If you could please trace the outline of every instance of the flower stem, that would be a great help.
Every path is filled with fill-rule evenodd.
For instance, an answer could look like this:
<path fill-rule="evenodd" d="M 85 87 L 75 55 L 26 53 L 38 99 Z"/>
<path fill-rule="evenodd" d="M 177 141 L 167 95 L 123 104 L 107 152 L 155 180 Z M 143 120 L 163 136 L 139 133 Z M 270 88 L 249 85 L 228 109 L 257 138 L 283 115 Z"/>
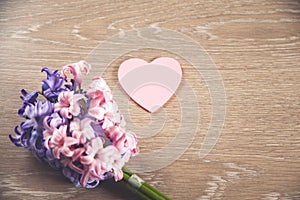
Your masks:
<path fill-rule="evenodd" d="M 152 200 L 140 191 L 138 189 L 134 189 L 133 187 L 130 188 L 144 200 Z M 128 174 L 124 173 L 123 174 L 123 181 L 127 183 L 129 182 L 127 182 L 130 177 Z"/>
<path fill-rule="evenodd" d="M 171 198 L 167 196 L 163 193 L 143 180 L 135 174 L 129 169 L 127 167 L 123 167 L 123 181 L 127 183 L 142 199 L 147 200 L 171 200 Z"/>
<path fill-rule="evenodd" d="M 86 101 L 84 99 L 80 99 L 80 101 L 82 108 L 86 114 L 87 112 L 88 114 L 88 110 L 86 105 Z"/>

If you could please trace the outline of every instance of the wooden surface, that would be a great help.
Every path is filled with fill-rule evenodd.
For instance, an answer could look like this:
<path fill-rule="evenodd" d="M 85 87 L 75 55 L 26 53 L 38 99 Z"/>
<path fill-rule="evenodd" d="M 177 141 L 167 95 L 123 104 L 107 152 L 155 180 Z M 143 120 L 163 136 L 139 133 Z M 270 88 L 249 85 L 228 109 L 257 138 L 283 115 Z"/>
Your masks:
<path fill-rule="evenodd" d="M 263 199 L 267 200 L 284 199 L 300 199 L 300 33 L 300 2 L 295 0 L 265 1 L 239 1 L 235 0 L 227 1 L 107 1 L 51 1 L 33 0 L 29 1 L 3 0 L 0 4 L 1 43 L 0 56 L 1 63 L 0 72 L 1 103 L 0 134 L 0 199 L 137 199 L 122 184 L 109 181 L 92 190 L 76 188 L 58 172 L 37 161 L 27 150 L 16 147 L 9 142 L 8 135 L 21 120 L 16 113 L 21 103 L 19 96 L 19 89 L 37 90 L 43 75 L 39 71 L 41 66 L 48 66 L 52 69 L 70 63 L 85 59 L 96 46 L 116 34 L 139 28 L 148 27 L 166 28 L 187 35 L 202 45 L 215 63 L 222 77 L 226 94 L 226 113 L 224 126 L 216 145 L 205 158 L 199 158 L 199 152 L 211 120 L 211 101 L 209 97 L 209 91 L 202 78 L 194 74 L 190 65 L 185 63 L 183 58 L 178 58 L 183 65 L 184 77 L 192 86 L 196 94 L 201 114 L 196 136 L 183 155 L 172 164 L 150 173 L 140 173 L 141 177 L 175 199 Z M 154 136 L 139 140 L 141 152 L 150 152 L 161 147 L 175 136 L 168 134 L 176 131 L 180 122 L 180 105 L 173 97 L 164 109 L 167 114 L 167 121 L 161 132 Z M 161 54 L 172 56 L 172 52 L 145 49 L 122 56 L 112 63 L 105 77 L 111 87 L 115 85 L 118 64 L 127 57 L 136 56 L 149 61 Z M 149 123 L 150 115 L 131 102 L 128 108 L 133 122 L 141 126 Z"/>

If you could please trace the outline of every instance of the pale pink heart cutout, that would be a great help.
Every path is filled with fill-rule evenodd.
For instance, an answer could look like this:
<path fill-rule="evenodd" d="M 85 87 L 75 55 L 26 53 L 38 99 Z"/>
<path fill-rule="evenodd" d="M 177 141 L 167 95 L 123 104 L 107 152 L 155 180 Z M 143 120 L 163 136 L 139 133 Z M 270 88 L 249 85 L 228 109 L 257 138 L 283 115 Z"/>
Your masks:
<path fill-rule="evenodd" d="M 118 79 L 122 87 L 129 97 L 134 101 L 140 106 L 149 112 L 153 113 L 163 106 L 174 94 L 178 88 L 182 79 L 182 69 L 179 62 L 173 58 L 165 57 L 159 57 L 149 63 L 144 60 L 137 58 L 132 58 L 125 61 L 120 65 L 118 72 Z"/>

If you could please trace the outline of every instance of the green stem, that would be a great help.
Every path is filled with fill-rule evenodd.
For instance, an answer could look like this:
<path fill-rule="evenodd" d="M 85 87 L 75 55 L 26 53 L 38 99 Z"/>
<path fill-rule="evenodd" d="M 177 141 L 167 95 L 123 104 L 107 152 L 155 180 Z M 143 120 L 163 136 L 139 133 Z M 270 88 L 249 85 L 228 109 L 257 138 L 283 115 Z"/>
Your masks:
<path fill-rule="evenodd" d="M 138 190 L 133 188 L 134 187 L 130 187 L 131 191 L 132 190 L 137 194 L 144 200 L 152 200 L 149 198 L 144 194 Z M 128 183 L 127 180 L 128 182 L 128 180 L 130 177 L 128 174 L 124 173 L 123 174 L 123 178 L 124 182 Z M 130 186 L 129 184 L 127 185 Z M 126 179 L 127 181 L 125 181 Z"/>
<path fill-rule="evenodd" d="M 170 198 L 146 182 L 141 179 L 136 175 L 128 168 L 127 167 L 123 167 L 123 181 L 125 181 L 142 199 L 146 200 L 150 199 L 151 200 L 171 200 L 171 198 Z"/>
<path fill-rule="evenodd" d="M 143 186 L 147 188 L 148 189 L 149 189 L 154 192 L 158 195 L 160 196 L 160 198 L 167 200 L 171 200 L 171 198 L 170 198 L 160 191 L 151 185 L 146 182 L 143 182 L 145 183 L 141 186 L 143 187 Z"/>

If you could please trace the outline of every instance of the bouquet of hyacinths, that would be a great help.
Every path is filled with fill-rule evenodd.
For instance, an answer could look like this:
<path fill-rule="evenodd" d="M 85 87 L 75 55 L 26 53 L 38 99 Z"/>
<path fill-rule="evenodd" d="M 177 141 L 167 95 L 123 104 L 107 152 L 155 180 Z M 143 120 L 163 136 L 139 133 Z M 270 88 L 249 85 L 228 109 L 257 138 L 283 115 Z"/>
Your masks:
<path fill-rule="evenodd" d="M 81 186 L 87 188 L 95 188 L 101 181 L 112 178 L 116 181 L 123 180 L 143 199 L 171 199 L 145 182 L 123 165 L 132 157 L 138 153 L 137 143 L 137 139 L 135 134 L 125 129 L 125 121 L 112 97 L 111 90 L 103 79 L 99 77 L 94 78 L 88 89 L 84 91 L 81 87 L 83 73 L 87 74 L 91 67 L 86 61 L 80 61 L 69 65 L 63 66 L 60 74 L 58 70 L 52 71 L 44 66 L 41 71 L 47 73 L 47 78 L 42 81 L 41 91 L 29 93 L 21 89 L 23 103 L 22 107 L 18 110 L 18 115 L 27 119 L 15 128 L 15 137 L 9 136 L 12 142 L 17 146 L 29 149 L 39 160 L 47 162 L 53 168 L 59 170 L 77 186 Z"/>

